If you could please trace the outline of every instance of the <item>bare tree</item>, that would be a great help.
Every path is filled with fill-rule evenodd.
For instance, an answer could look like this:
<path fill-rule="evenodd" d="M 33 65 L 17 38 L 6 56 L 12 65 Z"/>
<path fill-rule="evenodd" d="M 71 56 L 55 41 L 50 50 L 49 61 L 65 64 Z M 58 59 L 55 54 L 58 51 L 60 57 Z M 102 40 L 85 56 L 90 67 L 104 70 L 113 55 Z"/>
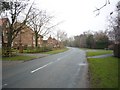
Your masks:
<path fill-rule="evenodd" d="M 46 11 L 44 10 L 40 10 L 33 8 L 33 9 L 31 13 L 31 17 L 35 19 L 31 19 L 30 21 L 31 22 L 27 24 L 30 25 L 34 32 L 35 36 L 35 45 L 37 48 L 38 44 L 38 39 L 40 34 L 42 37 L 43 37 L 49 34 L 52 30 L 53 28 L 54 30 L 54 26 L 55 27 L 61 23 L 61 22 L 54 25 L 51 25 L 51 22 L 53 18 L 53 16 L 48 15 Z"/>
<path fill-rule="evenodd" d="M 97 12 L 96 16 L 98 16 L 100 14 L 100 10 L 107 6 L 109 3 L 110 5 L 110 0 L 105 0 L 105 4 L 98 8 L 97 6 L 96 9 L 92 12 Z M 112 13 L 113 12 L 109 13 L 112 14 Z"/>
<path fill-rule="evenodd" d="M 47 24 L 49 23 L 52 17 L 48 16 L 46 13 L 46 11 L 42 11 L 41 9 L 41 11 L 34 8 L 33 9 L 31 13 L 31 17 L 35 19 L 31 19 L 29 23 L 27 24 L 30 25 L 31 28 L 33 29 L 35 37 L 35 46 L 37 47 L 38 46 L 38 42 L 39 34 L 44 35 L 48 33 L 48 30 L 43 30 L 43 27 L 45 29 Z"/>
<path fill-rule="evenodd" d="M 67 38 L 67 33 L 65 31 L 59 30 L 57 32 L 57 39 L 62 42 L 66 40 Z"/>
<path fill-rule="evenodd" d="M 9 2 L 2 2 L 0 3 L 3 9 L 1 11 L 0 9 L 1 17 L 9 18 L 7 19 L 10 21 L 7 33 L 6 32 L 7 42 L 6 44 L 7 48 L 6 46 L 7 50 L 7 54 L 5 55 L 9 56 L 11 53 L 11 49 L 12 43 L 14 39 L 18 34 L 24 27 L 27 21 L 28 21 L 29 15 L 30 12 L 32 7 L 33 3 L 32 4 L 29 8 L 28 10 L 27 5 L 28 7 L 28 0 L 26 0 L 23 2 L 20 0 L 12 0 Z M 24 18 L 18 25 L 18 21 L 21 17 L 20 16 L 25 12 L 23 11 L 27 12 L 25 16 L 24 14 Z M 27 11 L 26 9 L 27 8 Z"/>

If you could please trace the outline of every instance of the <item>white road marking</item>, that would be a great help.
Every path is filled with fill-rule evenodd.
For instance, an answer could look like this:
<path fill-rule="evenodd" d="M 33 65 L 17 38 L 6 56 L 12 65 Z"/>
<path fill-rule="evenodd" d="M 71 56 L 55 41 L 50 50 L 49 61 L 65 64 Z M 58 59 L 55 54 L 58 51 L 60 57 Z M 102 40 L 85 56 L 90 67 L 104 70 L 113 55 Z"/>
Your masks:
<path fill-rule="evenodd" d="M 61 60 L 61 58 L 58 58 L 57 61 Z"/>
<path fill-rule="evenodd" d="M 43 66 L 31 71 L 31 73 L 33 73 L 49 65 L 53 63 L 54 62 L 51 62 Z"/>
<path fill-rule="evenodd" d="M 68 56 L 69 55 L 66 55 L 62 57 L 57 59 L 56 61 L 52 62 L 49 63 L 43 66 L 31 71 L 31 73 L 33 73 L 49 65 L 58 61 L 59 61 L 64 58 Z M 71 53 L 70 52 L 70 54 L 71 54 Z"/>
<path fill-rule="evenodd" d="M 3 86 L 7 86 L 9 84 L 3 84 Z"/>
<path fill-rule="evenodd" d="M 80 63 L 77 65 L 82 66 L 88 65 L 85 63 Z"/>

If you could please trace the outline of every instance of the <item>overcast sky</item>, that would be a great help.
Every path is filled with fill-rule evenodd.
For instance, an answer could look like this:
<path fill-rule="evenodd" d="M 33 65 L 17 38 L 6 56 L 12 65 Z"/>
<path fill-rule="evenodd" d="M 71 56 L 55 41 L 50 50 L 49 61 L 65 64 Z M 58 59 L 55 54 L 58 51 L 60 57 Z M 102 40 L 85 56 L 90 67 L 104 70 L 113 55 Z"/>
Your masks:
<path fill-rule="evenodd" d="M 90 30 L 96 31 L 101 30 L 105 30 L 105 29 L 107 26 L 106 21 L 107 23 L 107 17 L 111 11 L 115 10 L 115 6 L 119 0 L 110 0 L 111 4 L 107 5 L 106 7 L 102 9 L 100 15 L 96 17 L 95 16 L 96 14 L 92 12 L 95 10 L 95 7 L 99 7 L 98 8 L 105 4 L 105 1 L 107 0 L 35 0 L 35 2 L 39 8 L 39 9 L 48 10 L 46 11 L 50 13 L 50 14 L 55 16 L 54 22 L 56 23 L 61 21 L 65 21 L 63 23 L 59 25 L 59 29 L 62 30 L 66 31 L 68 34 L 68 36 L 79 35 L 85 31 Z"/>

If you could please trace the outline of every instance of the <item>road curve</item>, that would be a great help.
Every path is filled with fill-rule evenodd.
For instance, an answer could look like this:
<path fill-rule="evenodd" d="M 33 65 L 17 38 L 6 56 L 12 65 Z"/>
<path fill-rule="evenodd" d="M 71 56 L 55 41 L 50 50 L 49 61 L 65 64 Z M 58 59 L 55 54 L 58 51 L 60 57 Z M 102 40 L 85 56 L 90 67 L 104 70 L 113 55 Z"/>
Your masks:
<path fill-rule="evenodd" d="M 84 51 L 77 48 L 69 48 L 69 50 L 65 52 L 57 54 L 47 56 L 47 57 L 37 59 L 29 61 L 22 63 L 9 67 L 3 67 L 3 80 L 2 84 L 3 88 L 88 88 L 87 74 L 88 67 L 86 59 L 85 52 Z"/>

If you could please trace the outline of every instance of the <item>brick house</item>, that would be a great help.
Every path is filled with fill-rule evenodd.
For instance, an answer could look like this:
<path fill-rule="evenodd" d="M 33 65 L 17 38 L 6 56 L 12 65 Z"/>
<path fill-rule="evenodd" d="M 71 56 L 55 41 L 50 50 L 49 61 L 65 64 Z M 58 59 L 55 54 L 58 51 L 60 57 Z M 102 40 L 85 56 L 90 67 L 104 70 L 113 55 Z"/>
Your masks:
<path fill-rule="evenodd" d="M 54 48 L 60 47 L 60 42 L 54 38 L 53 39 L 53 44 Z"/>
<path fill-rule="evenodd" d="M 50 36 L 47 40 L 47 45 L 52 47 L 55 48 L 59 47 L 60 46 L 60 42 L 54 38 L 53 38 Z"/>
<path fill-rule="evenodd" d="M 35 41 L 34 32 L 31 28 L 26 25 L 24 29 L 19 32 L 17 36 L 14 40 L 13 43 L 13 47 L 19 47 L 20 43 L 24 48 L 29 47 L 35 47 Z M 40 34 L 38 40 L 38 46 L 41 47 L 43 43 L 43 38 Z"/>
<path fill-rule="evenodd" d="M 0 20 L 0 38 L 2 39 L 1 42 L 2 40 L 2 45 L 6 45 L 7 41 L 7 36 L 6 36 L 9 29 L 9 25 L 10 23 L 8 18 L 3 18 L 1 19 Z"/>
<path fill-rule="evenodd" d="M 34 38 L 34 33 L 30 27 L 26 26 L 25 27 L 25 28 L 21 30 L 13 41 L 12 46 L 16 48 L 17 48 L 21 45 L 24 47 L 33 47 L 34 45 L 34 41 L 35 43 Z"/>
<path fill-rule="evenodd" d="M 12 43 L 12 47 L 15 48 L 19 48 L 20 44 L 21 45 L 24 47 L 34 47 L 35 46 L 35 42 L 34 33 L 32 29 L 26 25 L 25 24 L 24 29 L 21 30 L 15 38 Z M 0 34 L 1 34 L 0 36 L 1 38 L 3 33 L 2 45 L 6 45 L 7 41 L 7 33 L 9 29 L 9 25 L 10 23 L 8 18 L 4 18 L 0 19 Z M 40 34 L 38 40 L 38 45 L 41 46 L 43 42 L 42 38 L 43 38 Z M 15 26 L 19 25 L 21 23 L 16 23 Z"/>
<path fill-rule="evenodd" d="M 39 35 L 38 42 L 38 46 L 41 47 L 43 46 L 43 36 L 41 35 Z"/>
<path fill-rule="evenodd" d="M 48 46 L 52 46 L 53 48 L 53 40 L 51 36 L 47 39 L 47 44 Z"/>
<path fill-rule="evenodd" d="M 12 47 L 14 48 L 18 48 L 22 45 L 24 48 L 29 47 L 35 47 L 35 41 L 34 32 L 31 28 L 26 25 L 25 24 L 24 29 L 21 30 L 15 38 L 12 43 Z M 49 46 L 54 48 L 59 47 L 60 47 L 61 43 L 57 40 L 56 39 L 51 37 L 51 35 L 47 40 L 43 40 L 43 36 L 39 35 L 38 42 L 38 46 L 41 47 L 45 45 L 45 46 Z M 10 23 L 8 18 L 2 18 L 4 19 L 0 19 L 0 26 L 1 30 L 0 28 L 0 33 L 1 35 L 0 36 L 1 38 L 3 33 L 3 37 L 4 43 L 2 41 L 2 45 L 5 45 L 6 42 L 7 44 L 7 33 L 9 29 L 9 25 Z M 17 23 L 17 24 L 14 25 L 16 26 L 20 24 L 21 23 Z"/>

